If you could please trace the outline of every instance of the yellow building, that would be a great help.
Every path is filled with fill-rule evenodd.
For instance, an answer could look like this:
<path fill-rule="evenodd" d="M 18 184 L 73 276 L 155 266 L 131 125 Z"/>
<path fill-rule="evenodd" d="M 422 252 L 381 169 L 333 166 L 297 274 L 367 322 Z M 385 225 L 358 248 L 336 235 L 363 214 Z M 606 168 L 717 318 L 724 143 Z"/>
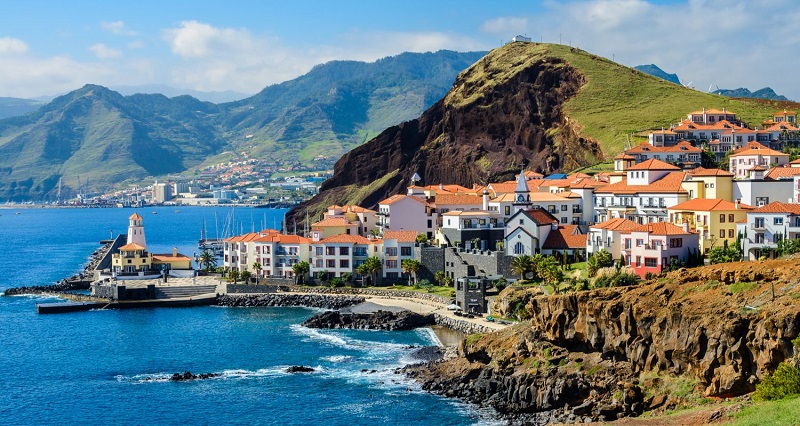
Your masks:
<path fill-rule="evenodd" d="M 700 233 L 700 248 L 702 253 L 707 253 L 712 247 L 723 246 L 725 240 L 730 245 L 735 243 L 737 236 L 736 223 L 747 218 L 747 212 L 754 208 L 751 206 L 722 199 L 702 199 L 698 198 L 681 203 L 669 208 L 669 221 L 678 226 L 688 225 L 689 231 Z"/>
<path fill-rule="evenodd" d="M 192 259 L 185 255 L 178 253 L 177 248 L 173 248 L 172 254 L 155 254 L 147 251 L 143 221 L 140 215 L 135 213 L 129 217 L 129 225 L 126 244 L 118 248 L 116 253 L 112 253 L 112 271 L 117 274 L 135 274 L 152 275 L 157 274 L 164 270 L 191 270 Z"/>
<path fill-rule="evenodd" d="M 151 270 L 153 261 L 152 254 L 147 252 L 145 247 L 135 243 L 130 243 L 119 247 L 118 253 L 112 254 L 112 270 L 116 273 L 129 273 L 146 272 Z"/>
<path fill-rule="evenodd" d="M 158 270 L 187 270 L 192 269 L 192 264 L 191 266 L 192 259 L 185 255 L 178 253 L 177 248 L 173 248 L 173 252 L 170 254 L 152 254 L 152 268 Z"/>
<path fill-rule="evenodd" d="M 700 167 L 693 170 L 689 171 L 687 176 L 682 185 L 682 186 L 689 194 L 689 199 L 719 199 L 733 201 L 733 174 L 727 171 L 716 169 L 707 169 Z"/>

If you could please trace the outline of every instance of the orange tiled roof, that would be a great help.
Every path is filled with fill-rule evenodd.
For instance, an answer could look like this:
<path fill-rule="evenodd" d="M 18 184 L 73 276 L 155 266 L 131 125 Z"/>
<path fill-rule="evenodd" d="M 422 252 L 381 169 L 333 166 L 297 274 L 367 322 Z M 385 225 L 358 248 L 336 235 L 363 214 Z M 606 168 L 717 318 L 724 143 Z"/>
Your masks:
<path fill-rule="evenodd" d="M 527 179 L 540 179 L 544 177 L 544 175 L 540 173 L 532 171 L 525 171 L 524 174 Z"/>
<path fill-rule="evenodd" d="M 766 147 L 758 142 L 752 141 L 745 146 L 733 152 L 730 157 L 744 156 L 749 155 L 761 155 L 780 156 L 784 156 L 788 157 L 790 155 Z"/>
<path fill-rule="evenodd" d="M 386 230 L 383 235 L 383 239 L 395 239 L 399 242 L 416 242 L 416 239 L 419 234 L 417 231 L 409 230 Z"/>
<path fill-rule="evenodd" d="M 415 196 L 400 194 L 395 195 L 391 196 L 384 200 L 378 203 L 381 205 L 390 205 L 404 199 L 409 198 L 420 203 L 425 204 L 423 200 Z"/>
<path fill-rule="evenodd" d="M 800 167 L 775 167 L 771 169 L 764 175 L 765 179 L 780 180 L 794 177 L 800 175 Z"/>
<path fill-rule="evenodd" d="M 633 148 L 627 150 L 624 152 L 628 154 L 635 153 L 660 152 L 675 152 L 698 153 L 702 151 L 700 148 L 692 146 L 688 141 L 681 141 L 673 146 L 667 147 L 657 147 L 645 142 L 644 142 Z"/>
<path fill-rule="evenodd" d="M 680 210 L 703 211 L 732 211 L 737 210 L 735 203 L 724 199 L 693 199 L 668 208 L 668 210 L 675 210 L 680 211 Z M 746 210 L 751 210 L 755 207 L 741 203 L 739 205 L 739 209 Z"/>
<path fill-rule="evenodd" d="M 759 213 L 779 213 L 800 214 L 800 204 L 788 203 L 784 203 L 775 201 L 764 206 L 755 209 L 750 212 L 754 214 Z"/>
<path fill-rule="evenodd" d="M 626 218 L 613 218 L 598 224 L 593 225 L 589 228 L 594 229 L 603 229 L 619 231 L 628 231 L 639 226 L 639 224 L 633 221 Z"/>
<path fill-rule="evenodd" d="M 477 195 L 455 194 L 448 194 L 437 194 L 435 198 L 435 203 L 437 206 L 446 205 L 482 205 L 482 197 Z"/>
<path fill-rule="evenodd" d="M 541 225 L 546 224 L 558 223 L 558 220 L 551 214 L 542 208 L 526 210 L 526 213 L 537 223 Z"/>
<path fill-rule="evenodd" d="M 690 233 L 685 231 L 684 229 L 671 223 L 665 222 L 657 222 L 655 223 L 650 223 L 639 225 L 625 233 L 636 232 L 646 232 L 653 235 L 690 235 Z"/>
<path fill-rule="evenodd" d="M 343 212 L 358 213 L 376 213 L 376 211 L 374 210 L 369 209 L 354 205 L 351 205 L 347 206 L 342 206 Z"/>
<path fill-rule="evenodd" d="M 623 178 L 622 181 L 597 189 L 596 193 L 628 194 L 647 193 L 688 193 L 681 185 L 687 173 L 681 172 L 672 172 L 649 185 L 631 185 L 627 184 L 627 178 Z"/>
<path fill-rule="evenodd" d="M 141 220 L 142 218 L 138 213 L 134 212 L 130 217 L 129 215 L 129 220 Z"/>
<path fill-rule="evenodd" d="M 718 169 L 707 169 L 702 167 L 698 167 L 694 169 L 687 172 L 693 176 L 733 176 L 733 173 L 724 170 Z"/>
<path fill-rule="evenodd" d="M 267 230 L 265 234 L 263 230 L 262 232 L 256 240 L 258 242 L 270 242 L 284 244 L 302 244 L 311 242 L 311 239 L 296 235 L 282 234 L 275 230 Z"/>
<path fill-rule="evenodd" d="M 312 229 L 314 228 L 331 227 L 343 227 L 350 226 L 351 222 L 346 219 L 342 217 L 330 217 L 332 218 L 327 218 L 315 223 L 311 225 Z"/>
<path fill-rule="evenodd" d="M 135 243 L 132 243 L 121 246 L 120 246 L 118 250 L 123 251 L 131 251 L 142 250 L 146 250 L 146 248 L 145 247 Z"/>
<path fill-rule="evenodd" d="M 453 184 L 441 185 L 428 185 L 424 187 L 424 190 L 429 191 L 434 191 L 438 193 L 441 192 L 446 192 L 454 194 L 459 193 L 468 193 L 474 190 L 467 188 L 460 185 Z"/>
<path fill-rule="evenodd" d="M 153 254 L 152 257 L 154 261 L 162 262 L 165 261 L 188 260 L 192 261 L 190 257 L 179 253 L 175 256 L 171 253 L 166 254 Z"/>
<path fill-rule="evenodd" d="M 637 164 L 627 169 L 630 170 L 671 170 L 681 170 L 679 167 L 672 165 L 660 160 L 653 158 Z"/>
<path fill-rule="evenodd" d="M 359 235 L 347 234 L 341 234 L 332 236 L 319 241 L 318 244 L 333 243 L 341 243 L 364 244 L 369 244 L 373 242 L 373 241 Z"/>
<path fill-rule="evenodd" d="M 556 230 L 551 230 L 542 246 L 543 249 L 571 249 L 586 248 L 587 235 L 580 233 L 580 229 L 575 225 L 559 225 Z"/>

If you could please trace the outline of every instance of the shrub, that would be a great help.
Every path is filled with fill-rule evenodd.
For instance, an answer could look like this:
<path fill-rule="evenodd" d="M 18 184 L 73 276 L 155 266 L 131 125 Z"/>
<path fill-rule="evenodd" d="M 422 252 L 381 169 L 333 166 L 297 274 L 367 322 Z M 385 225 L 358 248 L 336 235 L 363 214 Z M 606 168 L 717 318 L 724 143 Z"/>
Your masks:
<path fill-rule="evenodd" d="M 783 362 L 778 367 L 773 374 L 765 376 L 763 380 L 756 386 L 756 390 L 753 396 L 754 400 L 776 400 L 800 394 L 800 369 L 787 362 Z"/>
<path fill-rule="evenodd" d="M 658 275 L 652 272 L 647 272 L 645 275 L 645 280 L 652 280 L 656 278 L 657 276 Z"/>

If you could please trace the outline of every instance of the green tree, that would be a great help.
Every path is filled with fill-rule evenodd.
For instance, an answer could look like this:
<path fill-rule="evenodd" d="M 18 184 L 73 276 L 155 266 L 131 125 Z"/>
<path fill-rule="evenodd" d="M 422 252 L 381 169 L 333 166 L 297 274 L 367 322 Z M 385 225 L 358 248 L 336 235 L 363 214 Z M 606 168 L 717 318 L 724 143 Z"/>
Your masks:
<path fill-rule="evenodd" d="M 238 269 L 232 269 L 228 272 L 228 276 L 229 280 L 233 282 L 235 285 L 240 275 Z"/>
<path fill-rule="evenodd" d="M 292 270 L 295 278 L 295 284 L 305 284 L 305 278 L 306 274 L 308 274 L 310 270 L 310 266 L 309 262 L 305 261 L 300 261 L 292 266 Z"/>
<path fill-rule="evenodd" d="M 373 256 L 366 259 L 364 263 L 359 267 L 363 266 L 363 270 L 368 273 L 372 281 L 373 286 L 377 281 L 376 274 L 382 270 L 382 265 L 381 260 L 377 257 Z"/>
<path fill-rule="evenodd" d="M 434 275 L 434 279 L 436 283 L 440 286 L 444 286 L 446 276 L 444 271 L 437 271 Z"/>
<path fill-rule="evenodd" d="M 732 262 L 741 260 L 742 255 L 737 239 L 737 244 L 733 246 L 729 246 L 726 239 L 724 241 L 723 246 L 714 247 L 709 251 L 707 255 L 710 264 L 714 264 Z"/>
<path fill-rule="evenodd" d="M 521 280 L 525 280 L 529 273 L 533 272 L 534 267 L 532 257 L 528 255 L 520 255 L 512 259 L 510 267 L 512 273 L 519 276 Z"/>
<path fill-rule="evenodd" d="M 418 260 L 412 259 L 403 259 L 401 262 L 401 268 L 403 272 L 409 274 L 409 285 L 411 285 L 411 280 L 413 276 L 414 283 L 416 283 L 416 276 L 421 268 L 421 264 Z"/>
<path fill-rule="evenodd" d="M 214 253 L 209 250 L 204 250 L 201 254 L 199 258 L 200 264 L 206 272 L 210 271 L 217 266 L 217 262 Z"/>
<path fill-rule="evenodd" d="M 556 286 L 560 283 L 563 278 L 563 273 L 557 260 L 551 256 L 542 256 L 536 260 L 534 265 L 536 273 L 542 280 L 545 284 Z"/>
<path fill-rule="evenodd" d="M 246 283 L 247 283 L 251 275 L 251 272 L 247 270 L 245 270 L 240 273 L 240 278 Z"/>
<path fill-rule="evenodd" d="M 612 266 L 614 264 L 613 257 L 611 253 L 605 249 L 603 249 L 593 254 L 587 261 L 587 272 L 589 277 L 594 277 L 599 269 L 606 267 Z"/>
<path fill-rule="evenodd" d="M 416 243 L 422 245 L 427 244 L 428 242 L 428 238 L 426 234 L 424 233 L 419 233 L 416 238 Z"/>

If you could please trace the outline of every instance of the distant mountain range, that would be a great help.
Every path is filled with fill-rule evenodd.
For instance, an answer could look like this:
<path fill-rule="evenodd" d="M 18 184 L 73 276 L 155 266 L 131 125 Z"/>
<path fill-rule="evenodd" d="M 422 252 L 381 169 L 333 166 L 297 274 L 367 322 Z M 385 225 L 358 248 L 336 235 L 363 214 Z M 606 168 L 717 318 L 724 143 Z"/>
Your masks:
<path fill-rule="evenodd" d="M 161 94 L 171 98 L 178 96 L 188 95 L 205 102 L 220 103 L 231 102 L 243 99 L 253 94 L 246 94 L 229 90 L 220 92 L 218 91 L 200 91 L 188 89 L 181 89 L 166 85 L 158 84 L 152 84 L 150 85 L 122 86 L 111 86 L 110 89 L 116 91 L 125 96 L 136 94 Z"/>
<path fill-rule="evenodd" d="M 23 115 L 28 113 L 34 111 L 46 103 L 41 101 L 9 97 L 0 97 L 0 119 Z"/>
<path fill-rule="evenodd" d="M 270 86 L 253 96 L 230 103 L 215 104 L 184 95 L 170 98 L 161 94 L 136 94 L 125 96 L 102 86 L 90 85 L 62 96 L 28 114 L 0 120 L 0 198 L 17 201 L 53 199 L 58 180 L 62 178 L 62 194 L 74 193 L 80 178 L 87 189 L 104 191 L 123 181 L 186 171 L 225 151 L 246 152 L 257 158 L 278 159 L 285 163 L 310 162 L 321 157 L 330 163 L 386 128 L 419 115 L 448 91 L 458 73 L 482 57 L 486 52 L 466 52 L 439 51 L 434 53 L 406 53 L 374 62 L 336 61 L 317 66 L 307 74 L 287 82 Z"/>
<path fill-rule="evenodd" d="M 765 99 L 783 101 L 790 101 L 785 96 L 779 95 L 772 90 L 769 86 L 753 92 L 746 88 L 730 89 L 720 89 L 717 87 L 712 93 L 724 96 L 738 98 L 746 98 Z M 676 84 L 682 84 L 677 74 L 671 74 L 664 71 L 654 63 L 647 65 L 638 65 L 633 68 L 637 70 L 658 77 Z"/>

